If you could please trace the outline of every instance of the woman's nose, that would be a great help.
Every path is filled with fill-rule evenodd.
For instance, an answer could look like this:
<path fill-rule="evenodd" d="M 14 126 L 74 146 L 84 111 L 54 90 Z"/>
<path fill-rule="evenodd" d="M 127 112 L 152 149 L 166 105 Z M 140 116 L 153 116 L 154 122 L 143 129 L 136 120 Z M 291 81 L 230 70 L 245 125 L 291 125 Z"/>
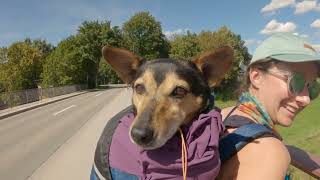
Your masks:
<path fill-rule="evenodd" d="M 306 105 L 310 104 L 311 101 L 309 93 L 307 86 L 305 86 L 302 92 L 297 95 L 296 96 L 295 98 L 299 105 L 303 107 L 308 106 Z"/>

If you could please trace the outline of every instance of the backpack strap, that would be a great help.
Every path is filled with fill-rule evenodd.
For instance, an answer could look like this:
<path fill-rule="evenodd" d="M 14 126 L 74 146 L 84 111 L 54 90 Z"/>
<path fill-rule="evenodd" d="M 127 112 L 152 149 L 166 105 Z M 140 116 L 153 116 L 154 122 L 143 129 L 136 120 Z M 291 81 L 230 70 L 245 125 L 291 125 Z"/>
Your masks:
<path fill-rule="evenodd" d="M 133 112 L 133 106 L 131 105 L 126 108 L 117 114 L 112 118 L 109 120 L 104 129 L 98 141 L 94 157 L 94 164 L 91 173 L 90 179 L 93 180 L 112 180 L 111 175 L 109 163 L 109 153 L 113 135 L 118 125 L 121 118 L 126 115 L 132 112 Z"/>
<path fill-rule="evenodd" d="M 245 125 L 249 124 L 253 124 L 254 122 L 250 119 L 246 117 L 238 115 L 233 115 L 229 117 L 224 120 L 223 123 L 226 128 L 238 128 Z"/>
<path fill-rule="evenodd" d="M 246 145 L 254 140 L 258 138 L 265 137 L 273 137 L 278 138 L 273 132 L 271 129 L 263 125 L 259 124 L 252 123 L 252 121 L 248 118 L 241 116 L 230 116 L 229 118 L 233 117 L 231 118 L 241 117 L 239 122 L 233 123 L 229 123 L 231 127 L 234 127 L 239 126 L 236 130 L 229 134 L 221 138 L 219 142 L 219 150 L 221 162 L 223 163 L 232 157 Z"/>

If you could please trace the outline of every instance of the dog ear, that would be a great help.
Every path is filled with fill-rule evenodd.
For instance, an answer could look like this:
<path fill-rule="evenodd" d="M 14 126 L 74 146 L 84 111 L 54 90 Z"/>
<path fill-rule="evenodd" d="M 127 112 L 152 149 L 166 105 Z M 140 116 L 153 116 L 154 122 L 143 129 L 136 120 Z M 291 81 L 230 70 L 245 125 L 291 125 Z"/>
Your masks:
<path fill-rule="evenodd" d="M 116 71 L 117 75 L 126 83 L 129 84 L 132 82 L 137 69 L 142 59 L 131 52 L 127 50 L 118 48 L 113 48 L 105 46 L 104 46 L 102 50 L 102 54 L 105 60 L 111 65 L 112 69 Z"/>
<path fill-rule="evenodd" d="M 204 53 L 200 55 L 200 57 L 194 60 L 193 61 L 201 72 L 202 72 L 204 76 L 207 80 L 209 84 L 210 87 L 217 86 L 224 77 L 227 72 L 231 69 L 233 60 L 234 58 L 234 53 L 232 48 L 228 46 L 224 46 L 224 47 L 207 52 Z"/>

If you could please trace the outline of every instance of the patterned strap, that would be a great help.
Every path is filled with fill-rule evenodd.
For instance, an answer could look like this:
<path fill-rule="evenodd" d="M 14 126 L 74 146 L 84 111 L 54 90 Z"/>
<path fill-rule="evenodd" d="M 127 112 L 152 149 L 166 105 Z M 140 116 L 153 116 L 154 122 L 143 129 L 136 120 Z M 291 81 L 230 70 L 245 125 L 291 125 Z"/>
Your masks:
<path fill-rule="evenodd" d="M 224 120 L 223 123 L 224 124 L 226 128 L 237 128 L 242 126 L 245 125 L 255 123 L 248 118 L 243 116 L 237 115 L 233 115 L 229 117 Z"/>

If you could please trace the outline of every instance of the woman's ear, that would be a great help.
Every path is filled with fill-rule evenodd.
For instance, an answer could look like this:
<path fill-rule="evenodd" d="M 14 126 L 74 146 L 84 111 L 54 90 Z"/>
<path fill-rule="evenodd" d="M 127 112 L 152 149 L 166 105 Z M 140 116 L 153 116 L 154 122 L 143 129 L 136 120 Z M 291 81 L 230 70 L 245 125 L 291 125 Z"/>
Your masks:
<path fill-rule="evenodd" d="M 249 72 L 250 83 L 253 88 L 258 89 L 260 88 L 263 81 L 262 80 L 263 76 L 263 72 L 260 70 L 256 68 L 251 68 L 250 67 Z"/>

